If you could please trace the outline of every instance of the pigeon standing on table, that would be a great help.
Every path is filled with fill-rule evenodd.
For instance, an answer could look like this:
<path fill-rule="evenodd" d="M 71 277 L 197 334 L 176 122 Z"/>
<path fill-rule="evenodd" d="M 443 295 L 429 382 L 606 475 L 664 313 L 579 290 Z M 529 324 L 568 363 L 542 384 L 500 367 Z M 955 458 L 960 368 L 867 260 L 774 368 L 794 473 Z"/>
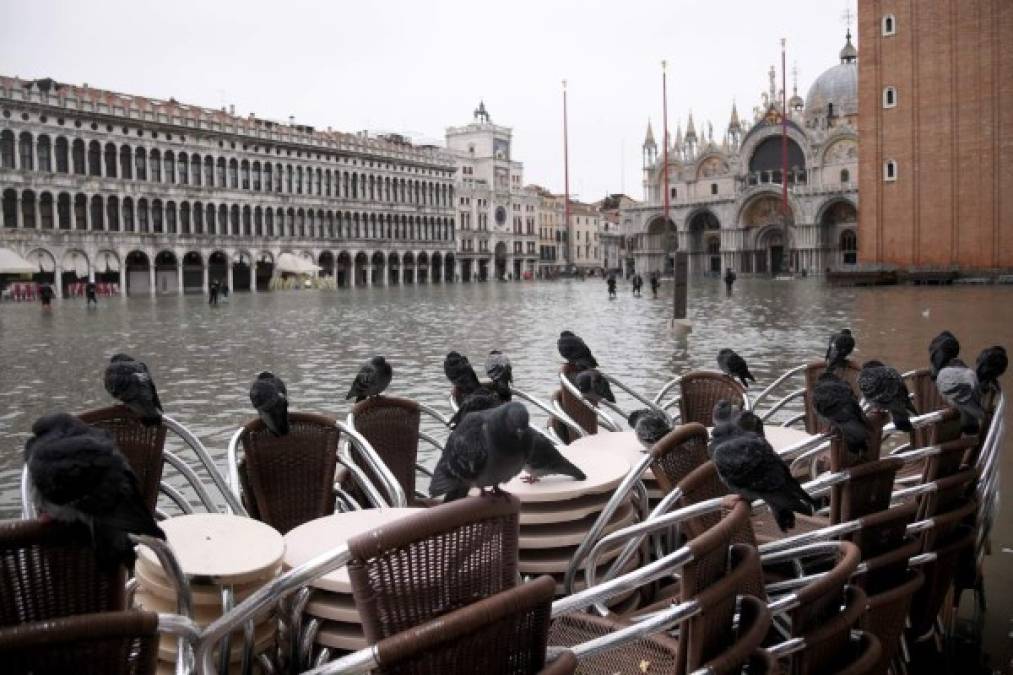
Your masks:
<path fill-rule="evenodd" d="M 562 357 L 579 372 L 591 368 L 597 368 L 599 364 L 585 343 L 581 338 L 570 331 L 564 329 L 561 333 L 557 343 L 557 349 Z"/>
<path fill-rule="evenodd" d="M 781 531 L 786 531 L 795 525 L 795 512 L 811 515 L 817 503 L 801 486 L 791 474 L 788 466 L 781 460 L 768 442 L 756 433 L 730 430 L 728 435 L 711 445 L 711 458 L 723 483 L 732 491 L 751 501 L 761 499 L 768 505 Z"/>
<path fill-rule="evenodd" d="M 1008 357 L 1005 348 L 1001 346 L 994 346 L 984 349 L 979 355 L 976 362 L 976 373 L 981 391 L 999 390 L 998 378 L 1004 374 L 1008 367 Z"/>
<path fill-rule="evenodd" d="M 135 558 L 134 547 L 127 534 L 148 535 L 165 540 L 165 534 L 157 525 L 141 494 L 136 476 L 108 433 L 91 427 L 67 413 L 54 413 L 37 419 L 32 428 L 33 437 L 27 441 L 24 453 L 38 511 L 55 520 L 68 523 L 81 522 L 88 528 L 100 564 L 108 569 L 120 563 L 131 568 Z"/>
<path fill-rule="evenodd" d="M 499 484 L 509 481 L 521 471 L 530 458 L 533 432 L 529 427 L 529 416 L 525 407 L 517 402 L 511 402 L 489 410 L 473 412 L 464 417 L 448 438 L 442 454 L 435 468 L 430 488 L 431 496 L 445 495 L 445 503 L 467 495 L 468 490 L 474 486 L 483 489 L 490 486 L 494 494 L 500 493 Z"/>
<path fill-rule="evenodd" d="M 287 389 L 283 381 L 271 372 L 265 371 L 258 374 L 251 386 L 249 395 L 251 402 L 258 413 L 260 418 L 271 433 L 276 436 L 286 435 L 289 431 Z"/>
<path fill-rule="evenodd" d="M 827 423 L 832 430 L 841 434 L 850 452 L 861 455 L 867 448 L 869 428 L 869 424 L 861 407 L 850 386 L 827 369 L 819 378 L 813 390 L 813 405 L 817 415 Z"/>
<path fill-rule="evenodd" d="M 603 399 L 612 403 L 616 401 L 608 380 L 596 369 L 592 368 L 578 373 L 574 379 L 574 383 L 584 397 L 589 401 L 595 404 L 599 403 Z"/>
<path fill-rule="evenodd" d="M 634 430 L 638 440 L 647 452 L 666 435 L 672 431 L 672 425 L 666 415 L 659 411 L 649 408 L 634 410 L 628 417 L 628 423 Z"/>
<path fill-rule="evenodd" d="M 906 432 L 913 430 L 909 417 L 917 412 L 910 398 L 910 393 L 898 371 L 876 360 L 872 360 L 864 363 L 858 377 L 858 387 L 867 401 L 875 408 L 889 412 L 897 429 Z"/>
<path fill-rule="evenodd" d="M 959 355 L 960 345 L 954 334 L 947 330 L 944 330 L 931 341 L 929 346 L 930 366 L 931 377 L 934 381 L 938 375 L 939 371 L 943 368 L 953 359 Z"/>
<path fill-rule="evenodd" d="M 551 475 L 565 475 L 573 478 L 578 481 L 582 481 L 586 479 L 585 473 L 566 458 L 551 440 L 540 432 L 532 431 L 532 445 L 530 455 L 524 467 L 527 474 L 521 478 L 525 482 L 532 483 L 537 482 L 540 478 Z"/>
<path fill-rule="evenodd" d="M 749 381 L 756 382 L 755 378 L 751 375 L 746 362 L 742 357 L 733 350 L 728 348 L 724 348 L 719 351 L 717 356 L 717 360 L 720 370 L 730 376 L 739 379 L 746 389 L 749 385 Z"/>
<path fill-rule="evenodd" d="M 966 433 L 971 434 L 977 433 L 986 415 L 981 404 L 981 393 L 978 380 L 974 370 L 968 367 L 959 359 L 952 359 L 948 364 L 940 370 L 936 378 L 936 386 L 943 399 L 951 406 L 959 410 L 961 421 L 961 430 Z"/>
<path fill-rule="evenodd" d="M 848 357 L 854 349 L 855 345 L 855 341 L 850 330 L 846 328 L 830 337 L 825 359 L 826 359 L 827 368 L 832 371 L 839 367 L 846 365 Z"/>
<path fill-rule="evenodd" d="M 480 387 L 480 382 L 468 359 L 464 356 L 455 351 L 451 351 L 445 357 L 443 366 L 446 377 L 454 385 L 456 396 L 460 400 Z"/>
<path fill-rule="evenodd" d="M 160 422 L 163 411 L 154 382 L 146 365 L 130 356 L 122 353 L 118 353 L 111 357 L 104 375 L 104 386 L 109 394 L 123 403 L 133 412 L 138 415 L 145 426 L 154 426 Z"/>
<path fill-rule="evenodd" d="M 346 396 L 346 400 L 354 398 L 356 402 L 362 401 L 369 397 L 378 396 L 388 387 L 392 379 L 392 368 L 383 356 L 375 356 L 365 363 L 359 370 Z"/>
<path fill-rule="evenodd" d="M 499 396 L 504 402 L 510 400 L 512 396 L 510 387 L 512 383 L 512 366 L 508 357 L 499 350 L 491 350 L 487 358 L 485 365 L 486 373 L 490 377 L 493 388 Z"/>

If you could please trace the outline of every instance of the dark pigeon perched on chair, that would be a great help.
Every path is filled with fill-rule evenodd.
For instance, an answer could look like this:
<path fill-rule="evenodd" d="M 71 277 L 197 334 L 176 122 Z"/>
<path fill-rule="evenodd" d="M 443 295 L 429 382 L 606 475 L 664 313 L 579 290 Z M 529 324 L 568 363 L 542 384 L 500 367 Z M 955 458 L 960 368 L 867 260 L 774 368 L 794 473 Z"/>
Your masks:
<path fill-rule="evenodd" d="M 501 493 L 499 485 L 510 480 L 520 473 L 529 460 L 532 449 L 532 431 L 529 427 L 529 416 L 525 407 L 518 402 L 510 402 L 488 410 L 472 412 L 463 418 L 448 438 L 442 454 L 435 468 L 430 488 L 431 497 L 445 495 L 444 503 L 466 496 L 470 488 L 479 487 L 485 495 L 485 488 L 491 487 L 494 494 Z"/>
<path fill-rule="evenodd" d="M 943 399 L 951 406 L 959 410 L 961 421 L 961 429 L 964 433 L 973 434 L 978 432 L 985 417 L 985 413 L 981 403 L 981 392 L 975 371 L 968 367 L 959 359 L 951 359 L 948 364 L 940 370 L 936 378 L 936 386 Z"/>
<path fill-rule="evenodd" d="M 560 333 L 560 336 L 557 341 L 557 348 L 561 356 L 578 372 L 591 368 L 598 368 L 598 363 L 588 347 L 582 339 L 570 331 L 565 330 Z"/>
<path fill-rule="evenodd" d="M 529 483 L 537 482 L 540 478 L 551 475 L 565 475 L 573 478 L 578 481 L 586 480 L 586 474 L 563 455 L 552 440 L 540 432 L 532 431 L 532 446 L 529 459 L 524 466 L 526 475 L 522 476 L 522 480 Z"/>
<path fill-rule="evenodd" d="M 765 438 L 764 425 L 762 419 L 750 410 L 744 410 L 739 412 L 736 418 L 736 423 L 741 430 L 754 433 Z"/>
<path fill-rule="evenodd" d="M 848 359 L 855 346 L 855 341 L 850 330 L 846 328 L 839 332 L 830 336 L 825 359 L 828 370 L 832 371 L 842 366 L 846 365 Z"/>
<path fill-rule="evenodd" d="M 820 375 L 814 388 L 812 398 L 814 408 L 818 416 L 826 422 L 832 430 L 841 434 L 849 451 L 854 454 L 862 455 L 867 448 L 870 425 L 861 407 L 850 386 L 844 381 L 837 377 L 829 369 Z"/>
<path fill-rule="evenodd" d="M 906 432 L 911 432 L 913 428 L 909 418 L 917 412 L 910 398 L 910 393 L 898 371 L 875 359 L 864 363 L 858 377 L 858 386 L 864 397 L 873 407 L 889 412 L 897 429 Z"/>
<path fill-rule="evenodd" d="M 634 431 L 639 442 L 648 452 L 659 440 L 672 431 L 672 425 L 668 417 L 659 411 L 649 408 L 634 410 L 628 417 L 627 422 Z"/>
<path fill-rule="evenodd" d="M 732 491 L 751 501 L 761 499 L 769 506 L 779 528 L 784 532 L 795 526 L 795 512 L 811 515 L 817 503 L 800 485 L 766 439 L 755 433 L 744 431 L 735 424 L 726 423 L 714 429 L 709 451 L 722 482 Z"/>
<path fill-rule="evenodd" d="M 356 402 L 362 401 L 369 397 L 378 396 L 389 386 L 392 378 L 392 368 L 383 356 L 374 356 L 360 368 L 346 396 L 346 400 L 354 398 Z"/>
<path fill-rule="evenodd" d="M 107 392 L 112 396 L 123 403 L 140 418 L 144 426 L 154 426 L 160 422 L 163 411 L 154 382 L 146 365 L 130 356 L 122 353 L 118 353 L 112 356 L 104 374 L 104 385 Z"/>
<path fill-rule="evenodd" d="M 504 402 L 497 393 L 489 389 L 480 386 L 462 399 L 459 403 L 457 410 L 448 422 L 449 428 L 455 429 L 462 419 L 467 415 L 473 412 L 490 409 L 499 406 Z"/>
<path fill-rule="evenodd" d="M 752 376 L 745 360 L 733 350 L 729 348 L 723 348 L 718 352 L 717 359 L 718 364 L 721 371 L 730 376 L 739 379 L 746 389 L 749 385 L 749 381 L 756 382 L 755 377 Z"/>
<path fill-rule="evenodd" d="M 950 361 L 958 356 L 960 351 L 960 346 L 959 342 L 953 333 L 945 329 L 931 341 L 929 346 L 930 370 L 932 379 L 936 379 L 940 370 L 946 366 Z"/>
<path fill-rule="evenodd" d="M 763 421 L 756 415 L 750 411 L 741 409 L 726 399 L 720 399 L 715 405 L 712 412 L 712 424 L 715 430 L 730 425 L 736 426 L 740 430 L 756 433 L 762 437 L 765 437 Z"/>
<path fill-rule="evenodd" d="M 282 380 L 271 372 L 264 371 L 259 374 L 252 384 L 249 393 L 250 399 L 260 418 L 271 433 L 276 436 L 286 435 L 289 431 L 287 388 Z"/>
<path fill-rule="evenodd" d="M 61 522 L 82 523 L 88 528 L 100 564 L 108 569 L 120 563 L 131 568 L 135 559 L 134 547 L 128 534 L 147 535 L 165 540 L 164 532 L 158 527 L 141 494 L 136 476 L 108 433 L 94 428 L 65 413 L 53 413 L 37 419 L 32 428 L 33 437 L 27 441 L 24 453 L 37 507 L 41 514 Z"/>
<path fill-rule="evenodd" d="M 508 357 L 499 350 L 491 350 L 487 358 L 485 364 L 485 370 L 491 381 L 492 387 L 503 402 L 511 400 L 512 396 L 510 388 L 513 380 L 512 375 L 512 366 Z"/>
<path fill-rule="evenodd" d="M 1008 367 L 1008 357 L 1005 348 L 1001 346 L 994 346 L 983 349 L 976 361 L 976 373 L 981 391 L 999 390 L 998 378 L 1004 374 Z"/>
<path fill-rule="evenodd" d="M 595 404 L 603 400 L 614 403 L 616 400 L 610 386 L 608 379 L 604 376 L 596 368 L 592 368 L 578 372 L 574 378 L 574 383 L 585 399 Z"/>
<path fill-rule="evenodd" d="M 445 375 L 455 388 L 457 397 L 461 400 L 481 386 L 480 382 L 468 359 L 456 351 L 451 351 L 446 356 L 443 363 Z"/>

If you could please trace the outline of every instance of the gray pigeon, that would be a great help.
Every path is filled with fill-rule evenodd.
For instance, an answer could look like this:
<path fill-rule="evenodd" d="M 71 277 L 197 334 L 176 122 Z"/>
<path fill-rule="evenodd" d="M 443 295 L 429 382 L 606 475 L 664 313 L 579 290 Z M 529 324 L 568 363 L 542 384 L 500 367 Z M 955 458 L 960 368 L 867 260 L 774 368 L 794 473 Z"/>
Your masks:
<path fill-rule="evenodd" d="M 898 371 L 876 360 L 872 360 L 864 363 L 858 377 L 858 387 L 867 401 L 876 408 L 890 413 L 896 429 L 910 433 L 913 429 L 909 416 L 918 413 L 910 399 L 910 393 Z"/>
<path fill-rule="evenodd" d="M 721 371 L 730 376 L 739 379 L 744 387 L 748 388 L 749 381 L 756 382 L 755 378 L 751 374 L 745 360 L 733 350 L 728 348 L 723 348 L 718 352 L 717 359 L 718 364 Z"/>
<path fill-rule="evenodd" d="M 595 404 L 599 403 L 602 399 L 614 403 L 616 400 L 610 387 L 609 381 L 596 368 L 592 368 L 578 372 L 574 379 L 574 383 L 584 397 L 589 401 Z"/>
<path fill-rule="evenodd" d="M 271 433 L 276 436 L 286 435 L 289 431 L 287 388 L 282 380 L 271 372 L 265 371 L 259 374 L 252 384 L 249 393 L 251 402 L 258 413 L 260 418 Z"/>
<path fill-rule="evenodd" d="M 817 415 L 827 423 L 832 430 L 841 434 L 850 452 L 861 455 L 867 448 L 870 425 L 849 384 L 836 377 L 829 369 L 819 377 L 813 390 L 812 399 L 813 406 Z"/>
<path fill-rule="evenodd" d="M 957 409 L 960 413 L 962 431 L 969 434 L 977 433 L 986 415 L 981 404 L 981 394 L 977 377 L 974 370 L 968 367 L 959 359 L 951 359 L 948 364 L 940 370 L 936 378 L 936 386 L 943 399 L 951 406 Z"/>
<path fill-rule="evenodd" d="M 454 396 L 459 401 L 481 386 L 478 378 L 468 359 L 456 351 L 451 351 L 446 356 L 443 363 L 445 375 L 454 387 Z"/>
<path fill-rule="evenodd" d="M 476 411 L 487 410 L 501 405 L 504 401 L 493 391 L 484 387 L 479 387 L 460 401 L 458 409 L 450 419 L 448 423 L 449 428 L 454 429 L 466 415 Z"/>
<path fill-rule="evenodd" d="M 392 369 L 383 356 L 374 356 L 361 367 L 354 380 L 346 396 L 346 400 L 355 398 L 356 403 L 370 397 L 380 395 L 389 385 L 392 378 Z"/>
<path fill-rule="evenodd" d="M 464 496 L 472 486 L 483 489 L 491 486 L 493 494 L 500 494 L 499 484 L 508 481 L 520 473 L 529 460 L 533 442 L 527 409 L 519 402 L 511 402 L 488 410 L 472 412 L 463 418 L 448 438 L 442 454 L 435 468 L 430 488 L 430 496 L 446 495 L 444 501 L 449 502 Z"/>
<path fill-rule="evenodd" d="M 930 366 L 931 378 L 935 379 L 942 368 L 959 355 L 960 347 L 959 342 L 952 332 L 944 330 L 931 341 L 929 346 Z"/>
<path fill-rule="evenodd" d="M 586 479 L 585 473 L 562 455 L 554 443 L 542 433 L 533 431 L 531 452 L 527 462 L 524 466 L 526 473 L 522 480 L 529 483 L 537 482 L 542 477 L 552 475 L 567 475 L 578 481 L 582 481 Z"/>
<path fill-rule="evenodd" d="M 512 366 L 508 357 L 499 350 L 491 350 L 487 358 L 485 365 L 486 372 L 491 381 L 491 385 L 486 385 L 495 391 L 502 401 L 509 401 L 512 397 L 512 393 L 510 387 L 513 381 L 512 374 Z"/>
<path fill-rule="evenodd" d="M 742 410 L 736 417 L 735 421 L 738 427 L 743 431 L 755 433 L 765 438 L 764 425 L 762 419 L 751 411 L 747 410 Z"/>
<path fill-rule="evenodd" d="M 1008 358 L 1005 348 L 997 345 L 982 350 L 976 361 L 976 374 L 982 391 L 999 390 L 998 378 L 1004 374 L 1008 367 Z"/>
<path fill-rule="evenodd" d="M 723 429 L 730 432 L 735 430 L 727 427 L 733 427 L 739 430 L 753 432 L 765 438 L 763 421 L 751 411 L 743 410 L 732 404 L 726 399 L 721 399 L 715 404 L 712 414 L 712 429 Z"/>
<path fill-rule="evenodd" d="M 591 368 L 597 368 L 599 364 L 585 343 L 581 338 L 570 331 L 564 329 L 561 333 L 557 343 L 557 348 L 561 356 L 579 372 Z"/>
<path fill-rule="evenodd" d="M 832 371 L 839 367 L 846 365 L 848 357 L 854 349 L 855 345 L 855 341 L 850 330 L 846 328 L 830 337 L 826 354 L 826 360 L 827 368 Z"/>
<path fill-rule="evenodd" d="M 24 454 L 38 510 L 56 520 L 68 523 L 83 523 L 88 529 L 100 564 L 107 569 L 120 564 L 131 567 L 135 558 L 134 548 L 127 534 L 149 535 L 165 540 L 165 535 L 157 525 L 141 494 L 136 476 L 108 433 L 91 427 L 67 413 L 55 413 L 39 418 L 32 427 L 33 437 L 27 441 Z"/>
<path fill-rule="evenodd" d="M 104 386 L 109 394 L 123 403 L 140 418 L 144 426 L 154 426 L 160 422 L 163 411 L 154 382 L 146 365 L 123 353 L 118 353 L 111 357 L 104 375 Z"/>
<path fill-rule="evenodd" d="M 737 412 L 736 408 L 726 399 L 719 399 L 715 405 L 712 412 L 712 426 L 717 427 L 726 424 L 734 423 Z"/>
<path fill-rule="evenodd" d="M 711 456 L 722 482 L 732 491 L 751 501 L 758 499 L 763 500 L 770 508 L 780 529 L 784 532 L 795 526 L 795 513 L 811 514 L 817 503 L 801 486 L 791 474 L 788 466 L 781 460 L 767 441 L 755 433 L 738 431 L 712 447 Z"/>
<path fill-rule="evenodd" d="M 633 411 L 628 418 L 628 424 L 633 428 L 640 443 L 648 451 L 660 440 L 672 430 L 671 421 L 662 413 L 654 409 L 646 408 Z"/>

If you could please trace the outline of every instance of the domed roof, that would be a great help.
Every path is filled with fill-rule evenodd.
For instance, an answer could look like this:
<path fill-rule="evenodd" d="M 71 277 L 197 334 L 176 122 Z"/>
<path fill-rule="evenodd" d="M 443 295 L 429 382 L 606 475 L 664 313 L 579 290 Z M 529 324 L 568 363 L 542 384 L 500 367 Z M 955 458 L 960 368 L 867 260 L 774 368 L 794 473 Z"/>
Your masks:
<path fill-rule="evenodd" d="M 835 116 L 854 115 L 858 113 L 858 64 L 852 61 L 838 64 L 827 70 L 819 76 L 810 88 L 805 101 L 806 118 L 812 115 L 826 115 L 829 109 L 827 104 L 833 104 L 833 112 Z"/>

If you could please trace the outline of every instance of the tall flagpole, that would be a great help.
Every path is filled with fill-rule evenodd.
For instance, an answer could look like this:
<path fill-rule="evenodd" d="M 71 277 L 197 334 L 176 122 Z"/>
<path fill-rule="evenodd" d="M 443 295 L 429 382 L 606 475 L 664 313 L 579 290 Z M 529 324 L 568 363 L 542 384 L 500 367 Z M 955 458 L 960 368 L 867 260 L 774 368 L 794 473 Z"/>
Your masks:
<path fill-rule="evenodd" d="M 663 201 L 664 215 L 666 226 L 669 219 L 669 192 L 668 151 L 669 145 L 667 123 L 667 63 L 664 59 L 661 63 L 662 67 L 663 101 L 663 186 L 664 192 Z"/>
<path fill-rule="evenodd" d="M 782 56 L 782 202 L 783 212 L 786 219 L 789 212 L 788 201 L 788 155 L 787 132 L 787 118 L 788 112 L 786 102 L 786 49 L 785 51 L 786 41 L 783 37 L 781 40 Z"/>
<path fill-rule="evenodd" d="M 572 243 L 572 233 L 570 230 L 570 205 L 568 171 L 568 138 L 567 115 L 567 90 L 566 92 L 567 81 L 562 79 L 563 95 L 563 129 L 564 151 L 564 230 L 567 242 L 565 257 L 568 265 L 572 259 L 570 252 Z"/>

